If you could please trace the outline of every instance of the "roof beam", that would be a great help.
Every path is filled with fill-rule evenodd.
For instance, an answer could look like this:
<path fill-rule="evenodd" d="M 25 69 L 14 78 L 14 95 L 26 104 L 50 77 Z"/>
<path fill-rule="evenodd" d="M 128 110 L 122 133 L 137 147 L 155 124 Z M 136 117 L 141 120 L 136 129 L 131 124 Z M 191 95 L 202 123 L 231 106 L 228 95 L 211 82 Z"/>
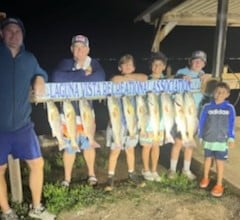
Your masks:
<path fill-rule="evenodd" d="M 176 22 L 170 22 L 165 25 L 164 26 L 160 25 L 159 26 L 157 33 L 156 33 L 154 41 L 152 47 L 152 52 L 156 52 L 160 50 L 160 43 L 174 28 L 178 23 Z"/>

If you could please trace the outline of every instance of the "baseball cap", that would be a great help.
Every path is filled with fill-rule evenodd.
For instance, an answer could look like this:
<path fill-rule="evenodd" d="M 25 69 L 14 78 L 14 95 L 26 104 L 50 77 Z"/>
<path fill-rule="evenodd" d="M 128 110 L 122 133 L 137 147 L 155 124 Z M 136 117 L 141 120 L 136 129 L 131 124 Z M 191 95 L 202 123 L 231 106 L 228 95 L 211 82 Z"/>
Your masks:
<path fill-rule="evenodd" d="M 200 59 L 204 61 L 206 64 L 207 60 L 207 56 L 205 52 L 200 50 L 196 50 L 198 51 L 194 51 L 191 56 L 190 58 L 190 62 L 191 61 L 195 59 Z"/>
<path fill-rule="evenodd" d="M 83 44 L 87 47 L 89 47 L 89 41 L 87 37 L 83 35 L 77 35 L 73 37 L 72 40 L 72 44 L 78 43 L 79 42 Z"/>
<path fill-rule="evenodd" d="M 1 26 L 1 30 L 2 29 L 8 25 L 11 24 L 15 24 L 19 26 L 21 29 L 24 36 L 25 34 L 25 29 L 22 21 L 18 18 L 8 17 L 10 18 L 4 18 L 6 19 L 2 20 L 0 28 Z"/>

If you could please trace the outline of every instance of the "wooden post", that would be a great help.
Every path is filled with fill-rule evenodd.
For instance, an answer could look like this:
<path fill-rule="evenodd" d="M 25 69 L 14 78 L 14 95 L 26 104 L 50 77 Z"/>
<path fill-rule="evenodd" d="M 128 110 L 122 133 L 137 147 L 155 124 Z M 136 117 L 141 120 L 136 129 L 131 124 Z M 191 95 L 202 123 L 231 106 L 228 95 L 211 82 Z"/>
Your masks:
<path fill-rule="evenodd" d="M 9 155 L 8 159 L 9 171 L 10 185 L 11 189 L 12 199 L 14 202 L 19 202 L 20 204 L 23 200 L 22 180 L 21 175 L 20 163 L 19 159 L 13 159 L 12 155 Z"/>

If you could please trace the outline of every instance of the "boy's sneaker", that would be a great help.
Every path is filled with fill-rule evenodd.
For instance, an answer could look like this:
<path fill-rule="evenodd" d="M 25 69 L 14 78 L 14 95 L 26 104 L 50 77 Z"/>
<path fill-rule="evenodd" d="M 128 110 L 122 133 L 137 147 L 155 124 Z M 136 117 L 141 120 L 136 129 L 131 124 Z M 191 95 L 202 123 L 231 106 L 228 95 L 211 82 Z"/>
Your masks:
<path fill-rule="evenodd" d="M 154 181 L 159 182 L 161 182 L 162 179 L 161 178 L 157 172 L 152 172 L 152 176 Z"/>
<path fill-rule="evenodd" d="M 150 171 L 146 171 L 142 170 L 142 175 L 145 180 L 150 181 L 154 181 L 154 179 L 152 173 Z"/>
<path fill-rule="evenodd" d="M 29 217 L 38 219 L 47 220 L 52 220 L 56 219 L 56 215 L 53 214 L 48 212 L 41 204 L 40 207 L 36 208 L 33 208 L 29 207 L 31 208 L 28 214 Z"/>
<path fill-rule="evenodd" d="M 19 220 L 18 216 L 16 215 L 15 211 L 12 210 L 8 213 L 4 213 L 1 215 L 1 219 L 4 220 Z"/>
<path fill-rule="evenodd" d="M 65 180 L 61 182 L 61 186 L 69 188 L 68 187 L 70 186 L 70 182 L 66 180 Z"/>
<path fill-rule="evenodd" d="M 136 185 L 142 187 L 146 186 L 145 185 L 145 183 L 144 183 L 142 178 L 135 173 L 137 172 L 130 172 L 132 173 L 128 173 L 128 175 L 130 182 L 131 182 Z"/>
<path fill-rule="evenodd" d="M 93 186 L 97 185 L 98 181 L 96 177 L 94 176 L 89 176 L 88 180 L 88 184 L 91 186 Z"/>
<path fill-rule="evenodd" d="M 188 180 L 192 181 L 196 179 L 196 177 L 189 169 L 188 171 L 182 170 L 182 175 L 186 176 L 188 179 Z"/>
<path fill-rule="evenodd" d="M 221 197 L 222 196 L 224 191 L 224 187 L 222 185 L 218 185 L 216 184 L 211 191 L 211 195 L 215 197 Z"/>
<path fill-rule="evenodd" d="M 206 178 L 203 178 L 200 183 L 199 186 L 199 187 L 203 189 L 207 188 L 210 182 L 210 179 Z"/>
<path fill-rule="evenodd" d="M 113 175 L 109 175 L 107 180 L 106 187 L 103 189 L 106 191 L 112 191 L 114 186 L 114 176 Z"/>
<path fill-rule="evenodd" d="M 167 175 L 168 178 L 171 179 L 175 179 L 177 175 L 176 171 L 169 169 Z"/>

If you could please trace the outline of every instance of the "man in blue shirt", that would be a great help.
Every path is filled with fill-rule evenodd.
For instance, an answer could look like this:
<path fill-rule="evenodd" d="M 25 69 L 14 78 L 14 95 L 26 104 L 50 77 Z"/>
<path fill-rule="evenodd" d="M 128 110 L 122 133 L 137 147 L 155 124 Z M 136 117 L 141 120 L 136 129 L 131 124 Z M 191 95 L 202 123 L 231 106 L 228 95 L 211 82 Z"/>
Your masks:
<path fill-rule="evenodd" d="M 30 119 L 31 109 L 31 104 L 29 101 L 29 92 L 31 87 L 35 95 L 40 96 L 44 94 L 45 82 L 47 79 L 47 74 L 39 65 L 37 60 L 33 54 L 25 50 L 23 42 L 25 31 L 22 21 L 16 18 L 7 18 L 1 22 L 0 36 L 2 40 L 0 43 L 0 72 L 1 76 L 0 87 L 0 103 L 2 103 L 0 110 L 0 197 L 0 206 L 3 213 L 0 219 L 18 219 L 18 217 L 9 205 L 7 195 L 7 189 L 5 177 L 5 173 L 7 168 L 8 156 L 10 153 L 14 158 L 18 158 L 26 161 L 30 169 L 29 183 L 32 196 L 32 207 L 28 216 L 35 218 L 49 220 L 55 219 L 55 216 L 47 212 L 41 204 L 41 199 L 43 180 L 43 167 L 44 163 L 36 134 L 34 130 L 34 126 Z"/>
<path fill-rule="evenodd" d="M 57 67 L 54 71 L 52 75 L 52 82 L 88 82 L 105 81 L 105 73 L 102 67 L 97 60 L 90 57 L 89 55 L 90 49 L 89 45 L 89 41 L 87 37 L 83 35 L 77 35 L 72 38 L 71 46 L 70 48 L 73 56 L 72 58 L 64 59 L 59 63 Z M 79 145 L 79 149 L 75 150 L 67 140 L 69 135 L 66 126 L 64 122 L 64 116 L 62 113 L 63 128 L 64 134 L 66 137 L 65 150 L 63 156 L 65 179 L 62 183 L 63 186 L 69 186 L 71 179 L 73 165 L 76 157 L 76 153 L 83 149 L 83 153 L 88 169 L 88 182 L 91 186 L 97 184 L 97 179 L 95 175 L 94 167 L 95 161 L 95 147 L 90 145 L 84 134 L 84 130 L 81 121 L 79 107 L 75 105 L 75 110 L 77 114 L 76 119 L 78 133 L 77 136 L 77 140 Z"/>

